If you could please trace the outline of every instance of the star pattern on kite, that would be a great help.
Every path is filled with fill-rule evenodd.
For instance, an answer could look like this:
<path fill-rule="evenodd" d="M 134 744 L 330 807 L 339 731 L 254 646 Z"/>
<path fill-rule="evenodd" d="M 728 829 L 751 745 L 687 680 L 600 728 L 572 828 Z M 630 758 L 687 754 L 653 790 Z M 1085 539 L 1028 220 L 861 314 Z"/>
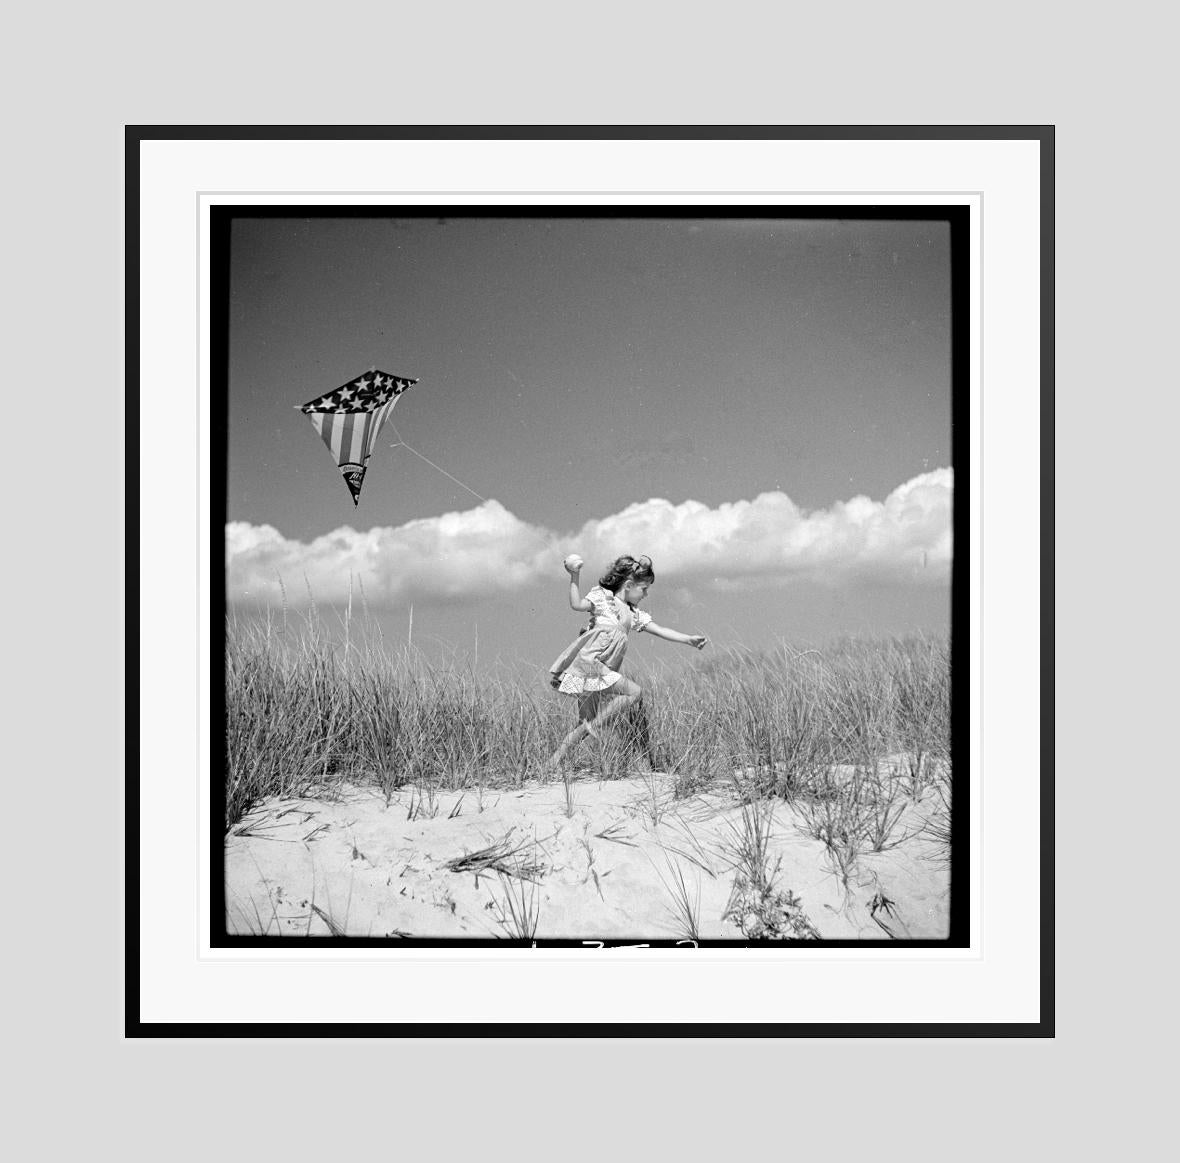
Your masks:
<path fill-rule="evenodd" d="M 340 414 L 344 413 L 367 412 L 381 407 L 416 383 L 415 379 L 377 372 L 361 376 L 302 406 L 301 411 L 305 413 L 323 412 Z"/>

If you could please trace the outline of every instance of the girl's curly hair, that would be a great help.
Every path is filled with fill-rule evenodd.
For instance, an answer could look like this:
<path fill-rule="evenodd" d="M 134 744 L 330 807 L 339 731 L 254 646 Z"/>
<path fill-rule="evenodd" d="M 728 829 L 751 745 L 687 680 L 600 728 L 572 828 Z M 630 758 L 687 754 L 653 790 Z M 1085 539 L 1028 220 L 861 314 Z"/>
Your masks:
<path fill-rule="evenodd" d="M 643 555 L 637 558 L 626 554 L 617 558 L 599 580 L 599 585 L 613 593 L 627 581 L 652 583 L 655 579 L 651 559 Z"/>

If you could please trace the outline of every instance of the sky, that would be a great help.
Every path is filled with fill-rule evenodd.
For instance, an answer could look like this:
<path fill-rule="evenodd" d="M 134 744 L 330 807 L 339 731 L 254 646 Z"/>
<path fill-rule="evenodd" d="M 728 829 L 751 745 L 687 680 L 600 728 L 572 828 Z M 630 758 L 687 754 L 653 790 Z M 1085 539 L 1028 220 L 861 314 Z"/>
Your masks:
<path fill-rule="evenodd" d="M 771 646 L 781 639 L 812 646 L 848 634 L 944 633 L 948 626 L 951 504 L 949 227 L 941 221 L 703 217 L 493 217 L 235 218 L 230 243 L 226 563 L 228 608 L 243 618 L 279 606 L 343 610 L 351 588 L 390 642 L 412 639 L 417 647 L 545 668 L 580 628 L 560 558 L 574 549 L 584 557 L 583 590 L 621 553 L 648 554 L 658 579 L 644 606 L 662 626 L 708 635 L 715 645 Z M 329 452 L 297 407 L 373 368 L 420 381 L 401 396 L 375 446 L 357 509 Z M 651 662 L 694 651 L 639 635 L 630 649 Z"/>

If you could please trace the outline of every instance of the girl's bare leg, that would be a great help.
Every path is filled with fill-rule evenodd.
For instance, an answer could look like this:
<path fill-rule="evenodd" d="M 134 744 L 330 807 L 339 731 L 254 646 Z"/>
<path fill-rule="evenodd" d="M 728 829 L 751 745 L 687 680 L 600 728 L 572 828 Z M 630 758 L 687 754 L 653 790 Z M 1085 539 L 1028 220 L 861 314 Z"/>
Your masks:
<path fill-rule="evenodd" d="M 609 700 L 602 705 L 597 714 L 586 726 L 591 730 L 603 726 L 627 710 L 639 701 L 642 695 L 642 689 L 635 683 L 623 677 L 619 682 L 609 689 Z"/>
<path fill-rule="evenodd" d="M 586 734 L 592 737 L 597 737 L 597 731 L 593 724 L 603 702 L 602 692 L 592 692 L 580 698 L 578 709 L 580 723 L 586 727 Z"/>
<path fill-rule="evenodd" d="M 583 700 L 579 705 L 580 714 L 590 713 L 565 738 L 551 759 L 554 766 L 559 765 L 571 748 L 588 734 L 596 734 L 598 729 L 638 701 L 642 694 L 642 689 L 635 683 L 622 677 L 619 682 L 604 692 L 595 701 Z M 602 695 L 610 697 L 603 700 Z M 594 714 L 595 703 L 598 708 Z"/>

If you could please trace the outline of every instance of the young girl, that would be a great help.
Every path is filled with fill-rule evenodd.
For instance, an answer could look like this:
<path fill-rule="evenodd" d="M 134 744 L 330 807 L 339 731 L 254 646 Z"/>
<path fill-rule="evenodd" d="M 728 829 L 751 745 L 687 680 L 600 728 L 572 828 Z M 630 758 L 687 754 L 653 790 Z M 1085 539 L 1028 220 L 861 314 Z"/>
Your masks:
<path fill-rule="evenodd" d="M 629 631 L 643 631 L 663 639 L 703 649 L 709 639 L 700 634 L 688 635 L 657 625 L 648 613 L 637 608 L 655 580 L 650 558 L 620 556 L 584 598 L 579 591 L 581 560 L 572 556 L 563 563 L 570 578 L 569 601 L 572 609 L 591 613 L 590 623 L 550 667 L 550 683 L 554 690 L 578 698 L 579 722 L 563 741 L 551 760 L 556 767 L 586 734 L 597 736 L 599 727 L 639 703 L 643 689 L 620 673 Z M 645 717 L 640 725 L 641 741 L 653 766 L 657 766 L 653 756 Z"/>

